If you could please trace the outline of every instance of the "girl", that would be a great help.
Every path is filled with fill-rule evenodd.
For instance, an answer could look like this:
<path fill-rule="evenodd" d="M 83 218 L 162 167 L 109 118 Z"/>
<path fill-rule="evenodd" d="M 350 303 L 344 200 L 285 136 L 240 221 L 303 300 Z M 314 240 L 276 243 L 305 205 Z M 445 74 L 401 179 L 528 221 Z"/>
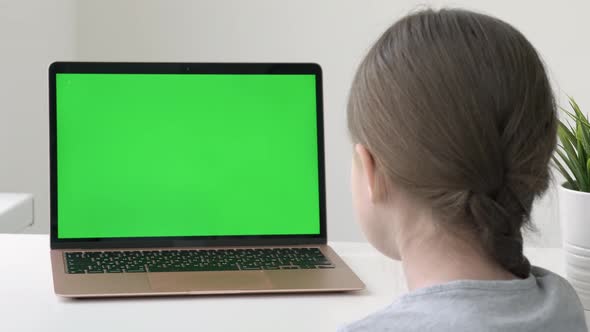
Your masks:
<path fill-rule="evenodd" d="M 542 61 L 533 47 L 522 34 L 509 24 L 489 16 L 462 10 L 426 10 L 403 18 L 388 29 L 370 50 L 358 69 L 351 88 L 348 110 L 348 124 L 354 147 L 352 171 L 352 192 L 358 219 L 367 238 L 378 250 L 391 258 L 401 260 L 410 292 L 386 308 L 344 328 L 346 331 L 587 331 L 582 307 L 574 291 L 564 279 L 551 272 L 530 265 L 523 253 L 522 229 L 530 225 L 529 216 L 533 201 L 547 189 L 550 178 L 549 162 L 556 144 L 556 105 Z"/>

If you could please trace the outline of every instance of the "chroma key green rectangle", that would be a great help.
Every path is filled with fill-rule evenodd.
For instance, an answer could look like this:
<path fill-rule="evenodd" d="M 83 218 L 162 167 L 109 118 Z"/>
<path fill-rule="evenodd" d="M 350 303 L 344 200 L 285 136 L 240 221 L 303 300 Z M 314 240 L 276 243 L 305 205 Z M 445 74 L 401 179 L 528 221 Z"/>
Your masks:
<path fill-rule="evenodd" d="M 279 235 L 320 234 L 320 202 L 319 195 L 315 76 L 304 74 L 125 74 L 57 73 L 56 78 L 56 98 L 58 239 L 91 238 L 190 236 Z"/>

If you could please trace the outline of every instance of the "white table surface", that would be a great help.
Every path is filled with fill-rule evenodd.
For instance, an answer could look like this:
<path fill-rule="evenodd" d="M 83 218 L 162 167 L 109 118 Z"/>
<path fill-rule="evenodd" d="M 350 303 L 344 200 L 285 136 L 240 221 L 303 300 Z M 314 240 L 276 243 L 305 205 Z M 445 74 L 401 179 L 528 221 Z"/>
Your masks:
<path fill-rule="evenodd" d="M 365 290 L 353 293 L 312 294 L 191 296 L 106 299 L 65 299 L 54 296 L 49 256 L 49 239 L 47 235 L 26 235 L 0 234 L 0 331 L 101 331 L 304 331 L 333 331 L 340 325 L 360 318 L 387 305 L 397 296 L 407 291 L 400 263 L 385 258 L 366 243 L 342 242 L 330 243 L 335 249 L 367 285 Z M 532 263 L 564 275 L 562 248 L 527 248 L 526 253 Z"/>

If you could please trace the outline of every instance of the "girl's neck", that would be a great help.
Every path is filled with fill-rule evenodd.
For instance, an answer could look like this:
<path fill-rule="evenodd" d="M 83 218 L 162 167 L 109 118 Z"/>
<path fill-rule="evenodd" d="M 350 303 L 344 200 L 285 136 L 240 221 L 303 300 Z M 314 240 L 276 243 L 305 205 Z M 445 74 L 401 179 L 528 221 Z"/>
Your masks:
<path fill-rule="evenodd" d="M 481 246 L 470 236 L 460 236 L 441 229 L 433 222 L 415 224 L 424 226 L 404 236 L 405 241 L 398 242 L 400 255 L 408 287 L 411 290 L 459 280 L 507 280 L 517 278 L 507 271 L 485 252 Z"/>

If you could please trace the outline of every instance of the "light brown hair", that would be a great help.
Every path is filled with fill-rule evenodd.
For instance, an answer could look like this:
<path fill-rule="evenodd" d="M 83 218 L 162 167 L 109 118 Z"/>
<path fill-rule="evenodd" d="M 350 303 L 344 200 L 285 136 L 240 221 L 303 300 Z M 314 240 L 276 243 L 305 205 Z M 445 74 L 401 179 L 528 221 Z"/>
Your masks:
<path fill-rule="evenodd" d="M 429 9 L 404 17 L 389 28 L 372 47 L 360 65 L 353 81 L 348 104 L 348 125 L 353 142 L 362 144 L 374 155 L 376 166 L 376 192 L 387 200 L 389 189 L 393 183 L 432 208 L 445 226 L 467 228 L 480 240 L 484 249 L 503 267 L 517 276 L 526 278 L 530 271 L 530 264 L 523 254 L 522 228 L 530 224 L 529 216 L 534 199 L 545 191 L 550 179 L 549 162 L 556 143 L 556 111 L 554 99 L 543 63 L 534 48 L 520 32 L 510 25 L 493 17 L 465 10 L 445 9 L 437 11 Z"/>

